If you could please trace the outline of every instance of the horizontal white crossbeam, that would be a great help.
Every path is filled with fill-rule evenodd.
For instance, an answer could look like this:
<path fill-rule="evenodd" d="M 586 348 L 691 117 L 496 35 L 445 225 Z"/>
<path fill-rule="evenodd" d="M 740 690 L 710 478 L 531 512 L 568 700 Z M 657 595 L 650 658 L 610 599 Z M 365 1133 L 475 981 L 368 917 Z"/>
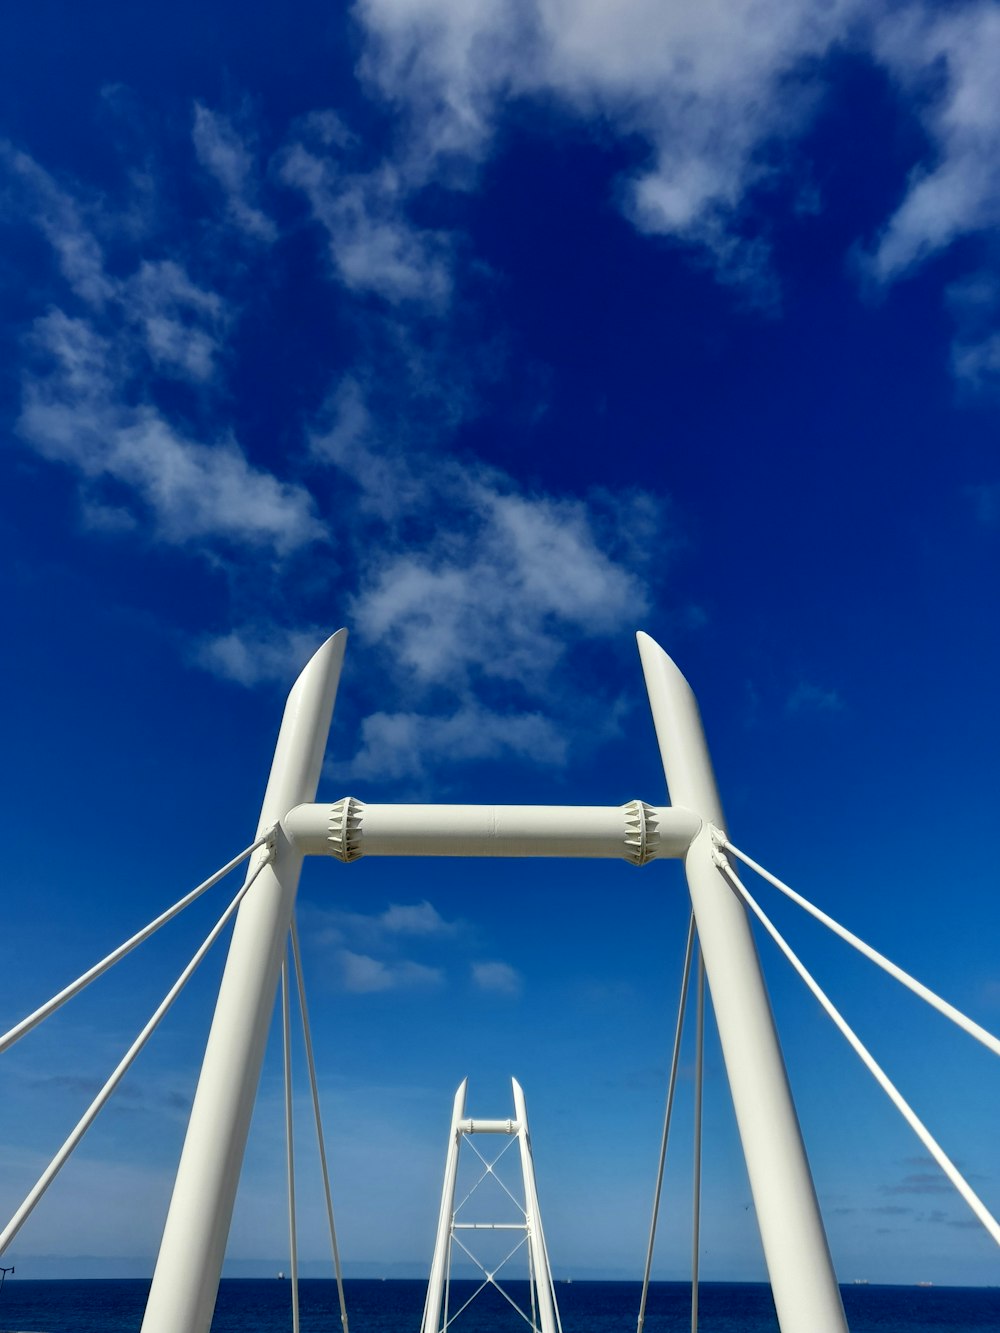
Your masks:
<path fill-rule="evenodd" d="M 366 804 L 349 796 L 331 805 L 305 804 L 295 807 L 280 821 L 286 836 L 302 854 L 331 856 L 346 862 L 369 856 L 506 857 L 565 857 L 623 859 L 639 866 L 657 858 L 682 858 L 701 827 L 700 817 L 681 807 L 654 807 L 637 800 L 621 806 L 573 806 Z"/>
<path fill-rule="evenodd" d="M 457 1123 L 457 1128 L 460 1133 L 471 1134 L 491 1133 L 511 1135 L 517 1134 L 521 1128 L 518 1121 L 511 1119 L 494 1120 L 478 1119 L 462 1119 Z"/>
<path fill-rule="evenodd" d="M 506 1230 L 527 1231 L 527 1223 L 461 1223 L 455 1222 L 451 1225 L 453 1230 Z"/>

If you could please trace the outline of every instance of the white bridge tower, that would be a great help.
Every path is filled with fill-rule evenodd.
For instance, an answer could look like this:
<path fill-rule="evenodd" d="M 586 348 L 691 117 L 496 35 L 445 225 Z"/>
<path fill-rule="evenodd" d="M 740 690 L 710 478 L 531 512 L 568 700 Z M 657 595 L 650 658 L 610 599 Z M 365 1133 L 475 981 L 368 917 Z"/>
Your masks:
<path fill-rule="evenodd" d="M 492 1285 L 517 1311 L 533 1333 L 562 1333 L 538 1203 L 524 1094 L 516 1079 L 512 1079 L 514 1119 L 467 1119 L 465 1111 L 467 1080 L 463 1081 L 456 1093 L 447 1151 L 441 1205 L 421 1333 L 443 1333 L 485 1287 Z M 469 1144 L 484 1168 L 475 1184 L 456 1207 L 455 1198 L 461 1148 L 468 1135 L 504 1136 L 507 1140 L 500 1152 L 487 1157 Z M 478 1187 L 491 1177 L 514 1205 L 519 1215 L 516 1221 L 469 1221 L 460 1215 Z M 450 1283 L 453 1252 L 456 1245 L 480 1269 L 484 1280 L 473 1294 L 455 1313 L 450 1313 Z M 498 1270 L 523 1249 L 527 1250 L 530 1310 L 524 1311 L 496 1279 Z M 513 1243 L 490 1270 L 463 1240 L 461 1235 L 479 1232 L 507 1232 Z M 518 1144 L 523 1184 L 523 1203 L 513 1196 L 493 1169 L 516 1138 Z"/>

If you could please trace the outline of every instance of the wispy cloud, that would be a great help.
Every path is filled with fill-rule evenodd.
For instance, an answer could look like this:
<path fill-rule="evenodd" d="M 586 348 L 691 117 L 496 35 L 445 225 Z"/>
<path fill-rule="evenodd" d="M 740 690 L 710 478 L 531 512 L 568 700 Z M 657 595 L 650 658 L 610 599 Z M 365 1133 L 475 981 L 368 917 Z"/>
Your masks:
<path fill-rule="evenodd" d="M 417 696 L 435 695 L 434 709 L 375 710 L 361 723 L 359 747 L 349 769 L 356 776 L 418 777 L 444 760 L 452 764 L 506 756 L 524 758 L 534 764 L 561 765 L 569 753 L 558 719 L 573 699 L 572 688 L 553 689 L 558 669 L 575 644 L 612 637 L 641 617 L 647 606 L 647 587 L 639 568 L 619 550 L 616 529 L 625 516 L 584 502 L 518 494 L 505 478 L 483 476 L 446 468 L 428 481 L 437 498 L 441 527 L 425 544 L 402 551 L 390 550 L 368 562 L 350 609 L 358 640 L 369 650 L 391 656 L 391 674 Z M 634 509 L 637 527 L 655 519 L 639 496 Z M 614 704 L 604 710 L 605 726 L 616 726 Z"/>
<path fill-rule="evenodd" d="M 345 990 L 356 993 L 374 993 L 400 989 L 437 987 L 443 984 L 444 975 L 441 969 L 409 960 L 382 960 L 341 948 L 335 955 L 335 960 L 339 968 L 342 985 Z"/>
<path fill-rule="evenodd" d="M 427 900 L 412 904 L 391 904 L 379 913 L 367 914 L 336 909 L 300 908 L 305 937 L 312 948 L 324 950 L 334 969 L 336 982 L 344 989 L 356 993 L 373 993 L 395 989 L 416 988 L 435 988 L 445 984 L 446 974 L 441 963 L 424 961 L 401 955 L 429 947 L 455 947 L 466 931 L 461 922 L 446 920 Z"/>
<path fill-rule="evenodd" d="M 146 352 L 158 372 L 203 383 L 213 376 L 221 336 L 229 323 L 229 313 L 221 296 L 196 284 L 177 260 L 141 260 L 132 274 L 116 275 L 109 272 L 102 246 L 71 188 L 60 184 L 27 154 L 0 141 L 0 162 L 21 185 L 21 205 L 52 247 L 61 273 L 72 292 L 90 309 L 89 318 L 126 330 L 137 328 Z M 99 217 L 103 209 L 95 201 L 88 210 Z"/>
<path fill-rule="evenodd" d="M 82 307 L 75 316 L 56 306 L 35 320 L 25 343 L 33 359 L 22 375 L 22 406 L 16 429 L 21 439 L 41 456 L 74 469 L 80 478 L 84 522 L 92 529 L 120 533 L 137 529 L 174 546 L 220 541 L 281 556 L 326 536 L 306 488 L 253 466 L 231 434 L 216 428 L 202 440 L 157 403 L 149 384 L 157 375 L 203 387 L 216 379 L 222 337 L 232 315 L 219 293 L 194 281 L 178 258 L 139 259 L 131 272 L 111 273 L 98 241 L 74 195 L 23 152 L 0 144 L 0 162 L 21 186 L 20 203 L 53 247 L 61 274 Z"/>
<path fill-rule="evenodd" d="M 502 470 L 430 448 L 431 435 L 447 440 L 458 427 L 447 371 L 419 362 L 419 378 L 390 339 L 371 368 L 339 379 L 313 427 L 309 442 L 316 467 L 333 470 L 351 486 L 351 543 L 357 554 L 358 583 L 347 605 L 357 648 L 381 663 L 381 697 L 406 693 L 410 706 L 392 709 L 379 700 L 360 724 L 355 758 L 337 769 L 361 778 L 419 779 L 436 767 L 506 757 L 559 767 L 569 754 L 560 718 L 578 699 L 566 680 L 553 685 L 576 646 L 614 640 L 643 615 L 650 603 L 649 567 L 654 550 L 661 563 L 677 543 L 667 499 L 643 491 L 597 492 L 573 498 L 528 492 Z M 423 430 L 397 431 L 393 404 L 373 387 L 398 371 L 425 421 Z M 606 700 L 593 739 L 617 727 L 617 705 Z M 475 415 L 475 393 L 468 386 L 462 412 Z"/>
<path fill-rule="evenodd" d="M 427 899 L 415 904 L 391 904 L 379 913 L 367 914 L 336 909 L 314 910 L 310 913 L 308 923 L 312 937 L 324 943 L 346 941 L 356 943 L 363 942 L 367 948 L 395 944 L 400 938 L 453 939 L 461 934 L 463 928 L 460 922 L 446 920 Z"/>
<path fill-rule="evenodd" d="M 488 153 L 504 107 L 515 97 L 543 96 L 581 119 L 597 116 L 623 138 L 644 143 L 646 160 L 624 184 L 623 207 L 641 231 L 672 236 L 707 251 L 724 278 L 758 283 L 767 260 L 761 240 L 746 236 L 740 220 L 749 192 L 772 175 L 778 146 L 799 134 L 810 121 L 816 100 L 809 90 L 808 64 L 848 35 L 859 6 L 849 0 L 832 3 L 731 0 L 712 6 L 668 6 L 653 0 L 624 0 L 612 8 L 598 0 L 536 0 L 524 5 L 491 0 L 475 3 L 434 0 L 361 0 L 355 8 L 369 38 L 361 68 L 372 89 L 409 112 L 410 140 L 405 169 L 414 180 L 430 174 L 457 180 Z"/>
<path fill-rule="evenodd" d="M 54 178 L 27 154 L 5 141 L 0 141 L 0 163 L 20 182 L 25 207 L 54 251 L 62 274 L 75 294 L 90 305 L 99 306 L 116 295 L 116 285 L 106 272 L 102 249 L 84 218 L 83 210 L 68 190 L 61 187 Z"/>
<path fill-rule="evenodd" d="M 506 757 L 544 765 L 564 765 L 569 751 L 559 713 L 573 704 L 574 689 L 552 687 L 559 667 L 576 644 L 610 641 L 649 606 L 648 558 L 655 543 L 662 558 L 667 528 L 663 501 L 640 491 L 569 498 L 524 490 L 509 475 L 449 450 L 457 431 L 480 411 L 479 386 L 496 373 L 494 345 L 449 305 L 453 286 L 464 274 L 450 236 L 417 226 L 410 217 L 415 180 L 400 162 L 365 163 L 358 143 L 331 112 L 303 118 L 273 163 L 269 179 L 301 193 L 329 238 L 332 278 L 353 302 L 359 337 L 355 366 L 336 375 L 328 400 L 305 426 L 304 446 L 287 460 L 310 484 L 255 466 L 213 408 L 226 392 L 230 369 L 226 348 L 241 311 L 222 295 L 218 266 L 176 253 L 138 254 L 134 237 L 109 264 L 92 225 L 101 207 L 80 205 L 78 187 L 56 181 L 27 155 L 7 147 L 4 160 L 38 226 L 52 243 L 61 274 L 82 307 L 52 308 L 31 329 L 32 362 L 24 372 L 18 434 L 38 455 L 72 469 L 79 479 L 81 521 L 89 530 L 120 538 L 132 534 L 197 551 L 279 562 L 331 536 L 315 497 L 337 485 L 339 596 L 355 628 L 354 653 L 377 665 L 347 772 L 368 779 L 387 776 L 420 782 L 435 767 Z M 266 604 L 188 646 L 189 661 L 247 687 L 292 675 L 318 639 L 316 599 L 298 620 L 294 604 L 275 617 Z M 261 208 L 253 130 L 197 103 L 191 128 L 195 155 L 224 193 L 228 225 L 265 241 L 274 237 Z M 606 699 L 594 738 L 617 725 L 617 703 Z M 173 380 L 188 394 L 180 410 Z"/>
<path fill-rule="evenodd" d="M 229 118 L 196 102 L 193 113 L 192 137 L 198 161 L 220 186 L 229 215 L 241 230 L 260 242 L 273 242 L 277 237 L 278 231 L 275 223 L 259 207 L 259 184 L 257 162 L 250 142 L 240 134 Z"/>
<path fill-rule="evenodd" d="M 546 677 L 560 657 L 569 631 L 598 637 L 616 632 L 646 612 L 646 591 L 642 579 L 607 553 L 598 537 L 596 515 L 583 501 L 520 495 L 505 477 L 444 469 L 427 483 L 453 511 L 454 521 L 422 549 L 390 555 L 372 565 L 352 608 L 359 636 L 366 642 L 392 642 L 397 657 L 419 683 L 463 682 L 471 671 L 523 682 Z M 625 516 L 609 515 L 612 529 Z M 655 517 L 649 512 L 635 515 L 641 521 Z"/>
<path fill-rule="evenodd" d="M 355 630 L 354 653 L 371 666 L 352 758 L 340 768 L 356 776 L 421 781 L 436 767 L 507 757 L 537 765 L 564 766 L 569 755 L 565 711 L 584 704 L 580 684 L 554 683 L 575 646 L 609 643 L 650 606 L 649 559 L 672 545 L 664 499 L 639 490 L 564 496 L 522 488 L 512 477 L 452 448 L 458 431 L 481 411 L 480 389 L 496 375 L 501 338 L 480 333 L 465 288 L 460 308 L 450 300 L 458 282 L 490 285 L 481 267 L 473 279 L 452 236 L 416 225 L 412 205 L 421 181 L 402 156 L 371 165 L 362 146 L 332 112 L 303 117 L 271 164 L 268 180 L 301 194 L 329 239 L 330 270 L 358 332 L 355 364 L 335 374 L 326 405 L 302 422 L 301 448 L 286 451 L 289 479 L 254 464 L 217 411 L 230 384 L 230 336 L 241 316 L 211 255 L 141 254 L 148 237 L 122 242 L 109 263 L 92 225 L 102 208 L 81 205 L 79 187 L 57 181 L 26 155 L 8 147 L 5 159 L 76 300 L 37 318 L 30 335 L 33 360 L 24 373 L 19 435 L 38 455 L 72 469 L 79 479 L 81 520 L 89 530 L 120 538 L 132 534 L 213 555 L 247 567 L 268 559 L 273 569 L 312 544 L 332 541 L 315 496 L 336 493 L 338 598 Z M 247 687 L 292 675 L 319 637 L 320 597 L 294 599 L 277 614 L 256 595 L 255 610 L 188 645 L 189 661 Z M 276 236 L 261 206 L 254 127 L 196 103 L 191 116 L 194 155 L 224 193 L 227 225 L 264 242 Z M 618 726 L 618 701 L 605 698 L 592 742 Z"/>
<path fill-rule="evenodd" d="M 175 260 L 143 262 L 133 277 L 124 284 L 122 293 L 128 316 L 139 325 L 150 358 L 157 370 L 202 383 L 211 379 L 215 373 L 221 338 L 229 322 L 229 314 L 220 296 L 195 284 Z"/>
<path fill-rule="evenodd" d="M 842 696 L 836 689 L 827 688 L 805 681 L 800 681 L 791 692 L 786 702 L 786 712 L 791 713 L 810 712 L 824 714 L 830 714 L 842 712 L 845 706 Z"/>
<path fill-rule="evenodd" d="M 922 1170 L 908 1173 L 897 1183 L 882 1186 L 882 1193 L 889 1195 L 938 1195 L 953 1194 L 954 1188 L 948 1179 L 938 1170 Z"/>
<path fill-rule="evenodd" d="M 911 5 L 893 8 L 876 28 L 875 53 L 915 101 L 934 155 L 913 171 L 904 198 L 880 236 L 869 261 L 872 275 L 881 283 L 894 280 L 966 234 L 1000 223 L 1000 106 L 996 94 L 996 72 L 1000 59 L 1000 12 L 993 3 L 972 3 L 942 9 L 933 6 Z"/>
<path fill-rule="evenodd" d="M 361 722 L 359 747 L 353 758 L 338 769 L 358 779 L 384 778 L 397 780 L 419 778 L 447 763 L 452 765 L 512 756 L 543 765 L 561 766 L 566 759 L 569 746 L 552 721 L 538 713 L 500 712 L 469 703 L 453 713 L 373 712 Z"/>
<path fill-rule="evenodd" d="M 280 181 L 305 195 L 314 218 L 327 232 L 331 262 L 340 281 L 351 291 L 378 295 L 393 304 L 412 302 L 438 308 L 447 302 L 451 289 L 448 238 L 442 233 L 417 227 L 407 216 L 408 192 L 397 168 L 389 161 L 368 172 L 345 172 L 331 153 L 297 141 L 286 150 L 279 168 Z"/>
<path fill-rule="evenodd" d="M 178 545 L 200 540 L 221 539 L 284 554 L 325 536 L 307 491 L 252 466 L 231 437 L 207 443 L 187 438 L 151 403 L 130 406 L 124 392 L 124 369 L 117 349 L 88 322 L 55 310 L 35 322 L 31 341 L 43 365 L 24 376 L 22 410 L 17 425 L 19 436 L 42 456 L 73 467 L 89 485 L 112 481 L 127 488 L 161 540 Z"/>
<path fill-rule="evenodd" d="M 509 964 L 501 961 L 484 961 L 474 963 L 471 968 L 473 984 L 481 991 L 512 997 L 519 996 L 522 992 L 524 983 L 521 974 Z"/>
<path fill-rule="evenodd" d="M 1000 275 L 986 270 L 977 273 L 950 285 L 946 292 L 946 301 L 955 323 L 955 332 L 951 352 L 953 373 L 961 389 L 972 395 L 997 396 L 1000 392 Z"/>
<path fill-rule="evenodd" d="M 267 681 L 287 682 L 295 677 L 312 654 L 327 636 L 328 630 L 317 628 L 289 628 L 272 623 L 258 624 L 233 629 L 223 634 L 205 637 L 193 649 L 193 659 L 198 665 L 217 675 L 247 687 L 252 687 Z"/>

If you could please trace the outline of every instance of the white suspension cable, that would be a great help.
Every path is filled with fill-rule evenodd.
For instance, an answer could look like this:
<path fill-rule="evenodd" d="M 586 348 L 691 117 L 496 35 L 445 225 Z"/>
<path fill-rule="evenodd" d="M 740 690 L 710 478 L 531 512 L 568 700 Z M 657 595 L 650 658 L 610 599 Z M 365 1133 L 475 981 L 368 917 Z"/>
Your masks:
<path fill-rule="evenodd" d="M 840 1013 L 742 883 L 737 874 L 720 854 L 718 864 L 743 900 L 753 912 L 857 1054 L 917 1136 L 996 1243 L 1000 1246 L 1000 1225 L 968 1183 Z"/>
<path fill-rule="evenodd" d="M 159 916 L 16 1025 L 0 1038 L 0 1054 L 7 1049 L 162 927 L 244 861 L 267 840 L 269 835 L 265 834 Z"/>
<path fill-rule="evenodd" d="M 718 845 L 735 856 L 845 941 L 993 1052 L 1000 1056 L 1000 1040 L 858 937 L 730 843 L 723 835 L 717 839 Z"/>
<path fill-rule="evenodd" d="M 691 1306 L 691 1333 L 697 1333 L 699 1308 L 700 1236 L 702 1144 L 703 1079 L 704 1059 L 705 979 L 704 956 L 699 946 L 696 986 L 696 1061 L 695 1066 L 692 1228 L 692 1283 Z"/>
<path fill-rule="evenodd" d="M 535 1327 L 531 1320 L 496 1280 L 496 1273 L 528 1242 L 526 1233 L 496 1266 L 492 1272 L 488 1272 L 477 1256 L 465 1246 L 459 1237 L 453 1236 L 454 1241 L 484 1274 L 485 1280 L 453 1316 L 442 1325 L 442 1333 L 446 1333 L 447 1329 L 472 1302 L 487 1285 L 492 1285 L 503 1298 L 510 1304 L 526 1323 L 534 1330 Z"/>
<path fill-rule="evenodd" d="M 447 1307 L 445 1311 L 445 1318 L 441 1328 L 442 1333 L 446 1333 L 452 1324 L 472 1303 L 476 1298 L 490 1283 L 491 1279 L 488 1276 L 477 1288 L 463 1305 L 459 1309 L 454 1315 L 449 1318 L 447 1312 Z"/>
<path fill-rule="evenodd" d="M 293 1333 L 300 1333 L 299 1313 L 298 1264 L 295 1190 L 291 1048 L 290 998 L 289 973 L 287 955 L 282 957 L 281 980 L 286 1147 L 287 1195 L 288 1207 L 292 1318 Z"/>
<path fill-rule="evenodd" d="M 557 1333 L 563 1333 L 561 1318 L 548 1251 L 544 1233 L 539 1227 L 541 1246 L 544 1255 L 545 1265 L 548 1275 L 548 1284 L 556 1325 Z M 534 1283 L 532 1283 L 532 1296 L 534 1300 Z"/>
<path fill-rule="evenodd" d="M 642 1333 L 644 1322 L 660 1203 L 668 1139 L 674 1099 L 691 966 L 695 937 L 695 920 L 692 912 L 689 922 L 683 967 L 678 1010 L 670 1069 L 651 1221 L 638 1318 L 637 1333 Z"/>
<path fill-rule="evenodd" d="M 0 1235 L 0 1256 L 5 1251 L 86 1132 L 210 948 L 236 910 L 266 862 L 262 861 L 248 878 L 153 1014 L 107 1081 Z"/>
<path fill-rule="evenodd" d="M 531 1314 L 531 1328 L 534 1332 L 537 1328 L 537 1321 L 538 1313 L 537 1308 L 536 1285 L 537 1278 L 530 1245 L 528 1253 L 529 1287 Z"/>
<path fill-rule="evenodd" d="M 496 1173 L 494 1168 L 505 1153 L 517 1141 L 516 1136 L 512 1135 L 501 1151 L 491 1162 L 487 1162 L 485 1158 L 468 1136 L 465 1141 L 468 1147 L 480 1160 L 486 1169 L 463 1200 L 454 1211 L 455 1215 L 464 1207 L 470 1197 L 488 1176 L 492 1175 L 495 1182 L 524 1216 L 527 1216 L 526 1209 L 517 1199 L 501 1178 Z"/>
<path fill-rule="evenodd" d="M 341 1262 L 335 1224 L 329 1173 L 320 1106 L 313 1046 L 307 1006 L 297 928 L 293 917 L 290 931 L 293 957 L 297 983 L 299 1005 L 311 1091 L 318 1146 L 340 1311 L 340 1316 L 344 1333 L 349 1333 Z"/>

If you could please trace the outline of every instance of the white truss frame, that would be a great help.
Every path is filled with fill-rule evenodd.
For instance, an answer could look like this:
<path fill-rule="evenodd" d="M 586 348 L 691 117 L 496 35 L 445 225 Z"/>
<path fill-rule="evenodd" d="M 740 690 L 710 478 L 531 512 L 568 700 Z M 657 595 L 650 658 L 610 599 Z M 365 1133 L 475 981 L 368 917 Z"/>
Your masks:
<path fill-rule="evenodd" d="M 517 1313 L 533 1333 L 562 1333 L 555 1293 L 538 1204 L 524 1094 L 516 1079 L 512 1079 L 515 1115 L 511 1120 L 468 1119 L 465 1114 L 467 1078 L 456 1092 L 449 1136 L 438 1226 L 421 1329 L 421 1333 L 445 1333 L 486 1287 L 492 1285 Z M 516 1222 L 460 1222 L 459 1215 L 480 1186 L 491 1177 L 512 1202 L 524 1221 Z M 490 1271 L 465 1243 L 458 1231 L 521 1231 L 521 1238 Z M 450 1287 L 453 1246 L 457 1245 L 482 1273 L 485 1279 L 454 1314 L 450 1314 Z M 518 1304 L 495 1277 L 525 1245 L 528 1252 L 528 1275 L 531 1304 L 530 1316 Z M 517 1199 L 493 1168 L 516 1141 L 519 1147 L 524 1203 Z M 462 1146 L 470 1148 L 485 1169 L 456 1207 L 455 1192 Z M 471 1135 L 506 1135 L 509 1140 L 493 1159 L 488 1161 L 471 1140 Z"/>

